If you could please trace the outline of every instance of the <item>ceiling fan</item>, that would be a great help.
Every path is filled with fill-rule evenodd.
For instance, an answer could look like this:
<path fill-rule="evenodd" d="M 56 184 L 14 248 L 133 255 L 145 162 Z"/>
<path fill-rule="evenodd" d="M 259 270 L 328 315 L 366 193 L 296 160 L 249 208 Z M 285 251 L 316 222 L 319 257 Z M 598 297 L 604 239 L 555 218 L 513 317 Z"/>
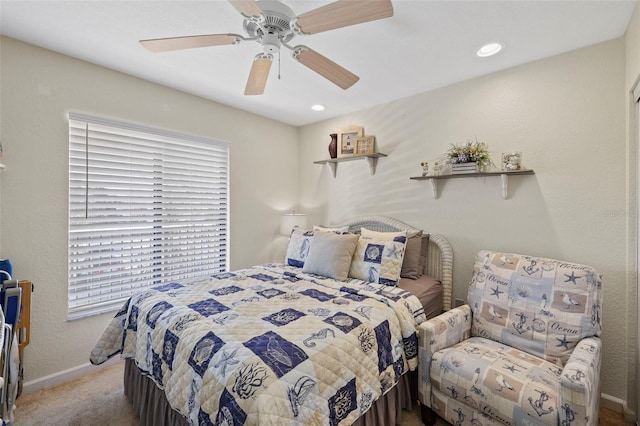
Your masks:
<path fill-rule="evenodd" d="M 247 36 L 235 34 L 212 34 L 141 40 L 143 46 L 153 52 L 161 52 L 194 48 L 236 44 L 246 41 L 255 41 L 262 45 L 263 49 L 254 59 L 245 89 L 244 95 L 259 95 L 263 94 L 275 53 L 279 53 L 281 45 L 292 51 L 292 56 L 298 61 L 343 89 L 347 89 L 358 81 L 359 77 L 317 52 L 303 45 L 292 46 L 288 43 L 297 35 L 309 35 L 393 16 L 392 0 L 339 0 L 298 16 L 286 5 L 277 0 L 228 0 L 244 17 L 243 27 Z"/>

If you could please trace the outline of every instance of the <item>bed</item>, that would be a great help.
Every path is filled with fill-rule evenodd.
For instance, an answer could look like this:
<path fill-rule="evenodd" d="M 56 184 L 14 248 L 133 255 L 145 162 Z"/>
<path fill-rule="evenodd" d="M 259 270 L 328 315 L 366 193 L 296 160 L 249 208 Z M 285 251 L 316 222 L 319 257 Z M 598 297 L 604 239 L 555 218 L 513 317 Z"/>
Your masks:
<path fill-rule="evenodd" d="M 451 307 L 452 283 L 452 250 L 444 236 L 426 233 L 391 218 L 373 216 L 356 219 L 337 226 L 312 232 L 293 231 L 289 244 L 286 263 L 261 265 L 237 271 L 164 284 L 132 296 L 115 316 L 93 349 L 90 361 L 99 364 L 118 354 L 125 359 L 125 393 L 139 415 L 142 425 L 223 424 L 273 424 L 386 425 L 399 422 L 402 408 L 409 408 L 416 399 L 417 341 L 416 325 Z M 420 240 L 421 271 L 415 279 L 401 278 L 392 285 L 384 279 L 394 274 L 392 256 L 399 246 L 408 251 L 411 238 Z M 369 263 L 353 263 L 362 247 L 378 255 L 376 269 Z M 339 265 L 349 256 L 348 278 L 342 276 L 344 267 L 325 272 L 328 263 Z M 296 253 L 300 247 L 308 248 L 304 264 L 297 264 L 289 252 Z M 390 237 L 385 241 L 381 233 L 403 232 L 407 237 Z M 370 277 L 353 278 L 358 268 Z"/>

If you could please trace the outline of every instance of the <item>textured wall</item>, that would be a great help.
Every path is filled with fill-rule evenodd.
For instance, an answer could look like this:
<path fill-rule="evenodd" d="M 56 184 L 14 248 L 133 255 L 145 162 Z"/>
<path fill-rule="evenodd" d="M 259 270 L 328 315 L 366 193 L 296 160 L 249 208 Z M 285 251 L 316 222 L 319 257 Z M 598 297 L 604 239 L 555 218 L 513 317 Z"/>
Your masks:
<path fill-rule="evenodd" d="M 395 217 L 409 224 L 447 237 L 454 248 L 454 297 L 465 298 L 475 253 L 482 248 L 563 259 L 592 265 L 605 277 L 604 338 L 605 356 L 602 391 L 617 398 L 626 399 L 629 376 L 627 275 L 626 192 L 625 46 L 623 39 L 617 39 L 369 109 L 301 128 L 301 206 L 311 213 L 311 222 L 335 223 L 356 215 L 381 214 Z M 525 165 L 536 170 L 534 176 L 512 177 L 509 182 L 509 200 L 502 200 L 499 177 L 447 180 L 440 184 L 440 199 L 433 199 L 429 182 L 408 180 L 420 173 L 419 161 L 432 161 L 447 150 L 451 143 L 461 143 L 475 138 L 488 143 L 497 160 L 502 151 L 522 150 Z M 377 137 L 379 150 L 390 156 L 379 160 L 376 175 L 370 176 L 365 162 L 340 163 L 334 180 L 326 166 L 314 165 L 312 161 L 327 158 L 328 133 L 350 125 L 362 125 L 366 133 Z"/>
<path fill-rule="evenodd" d="M 70 322 L 66 322 L 67 296 L 68 124 L 65 113 L 70 110 L 141 123 L 230 142 L 231 204 L 231 268 L 235 269 L 270 260 L 270 246 L 279 228 L 279 212 L 291 209 L 296 203 L 298 169 L 296 160 L 298 135 L 296 128 L 212 102 L 7 38 L 1 38 L 1 135 L 8 170 L 1 178 L 2 203 L 0 236 L 2 244 L 2 256 L 11 258 L 18 278 L 32 280 L 37 288 L 33 296 L 31 344 L 25 350 L 26 382 L 87 363 L 90 350 L 112 316 L 108 314 Z"/>

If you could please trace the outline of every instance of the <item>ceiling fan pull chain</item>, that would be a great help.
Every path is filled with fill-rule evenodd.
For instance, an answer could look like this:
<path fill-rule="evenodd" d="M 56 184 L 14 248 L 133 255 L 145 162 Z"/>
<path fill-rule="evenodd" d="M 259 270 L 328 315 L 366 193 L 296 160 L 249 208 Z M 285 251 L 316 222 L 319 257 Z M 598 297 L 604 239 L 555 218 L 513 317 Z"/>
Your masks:
<path fill-rule="evenodd" d="M 281 78 L 280 72 L 281 68 L 281 64 L 280 60 L 281 58 L 280 51 L 278 51 L 278 80 L 282 79 Z"/>

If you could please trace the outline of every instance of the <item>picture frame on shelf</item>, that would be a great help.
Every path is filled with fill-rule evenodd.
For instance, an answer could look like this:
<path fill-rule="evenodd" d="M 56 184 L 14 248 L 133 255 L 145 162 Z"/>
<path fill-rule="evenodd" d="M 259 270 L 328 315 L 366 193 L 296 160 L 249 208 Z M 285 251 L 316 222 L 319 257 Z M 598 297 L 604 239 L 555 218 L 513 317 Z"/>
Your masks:
<path fill-rule="evenodd" d="M 355 155 L 366 155 L 375 153 L 375 136 L 364 136 L 356 138 Z"/>
<path fill-rule="evenodd" d="M 364 131 L 363 127 L 352 127 L 348 128 L 339 130 L 338 145 L 338 157 L 349 157 L 355 155 L 356 143 L 357 137 L 364 137 Z"/>

